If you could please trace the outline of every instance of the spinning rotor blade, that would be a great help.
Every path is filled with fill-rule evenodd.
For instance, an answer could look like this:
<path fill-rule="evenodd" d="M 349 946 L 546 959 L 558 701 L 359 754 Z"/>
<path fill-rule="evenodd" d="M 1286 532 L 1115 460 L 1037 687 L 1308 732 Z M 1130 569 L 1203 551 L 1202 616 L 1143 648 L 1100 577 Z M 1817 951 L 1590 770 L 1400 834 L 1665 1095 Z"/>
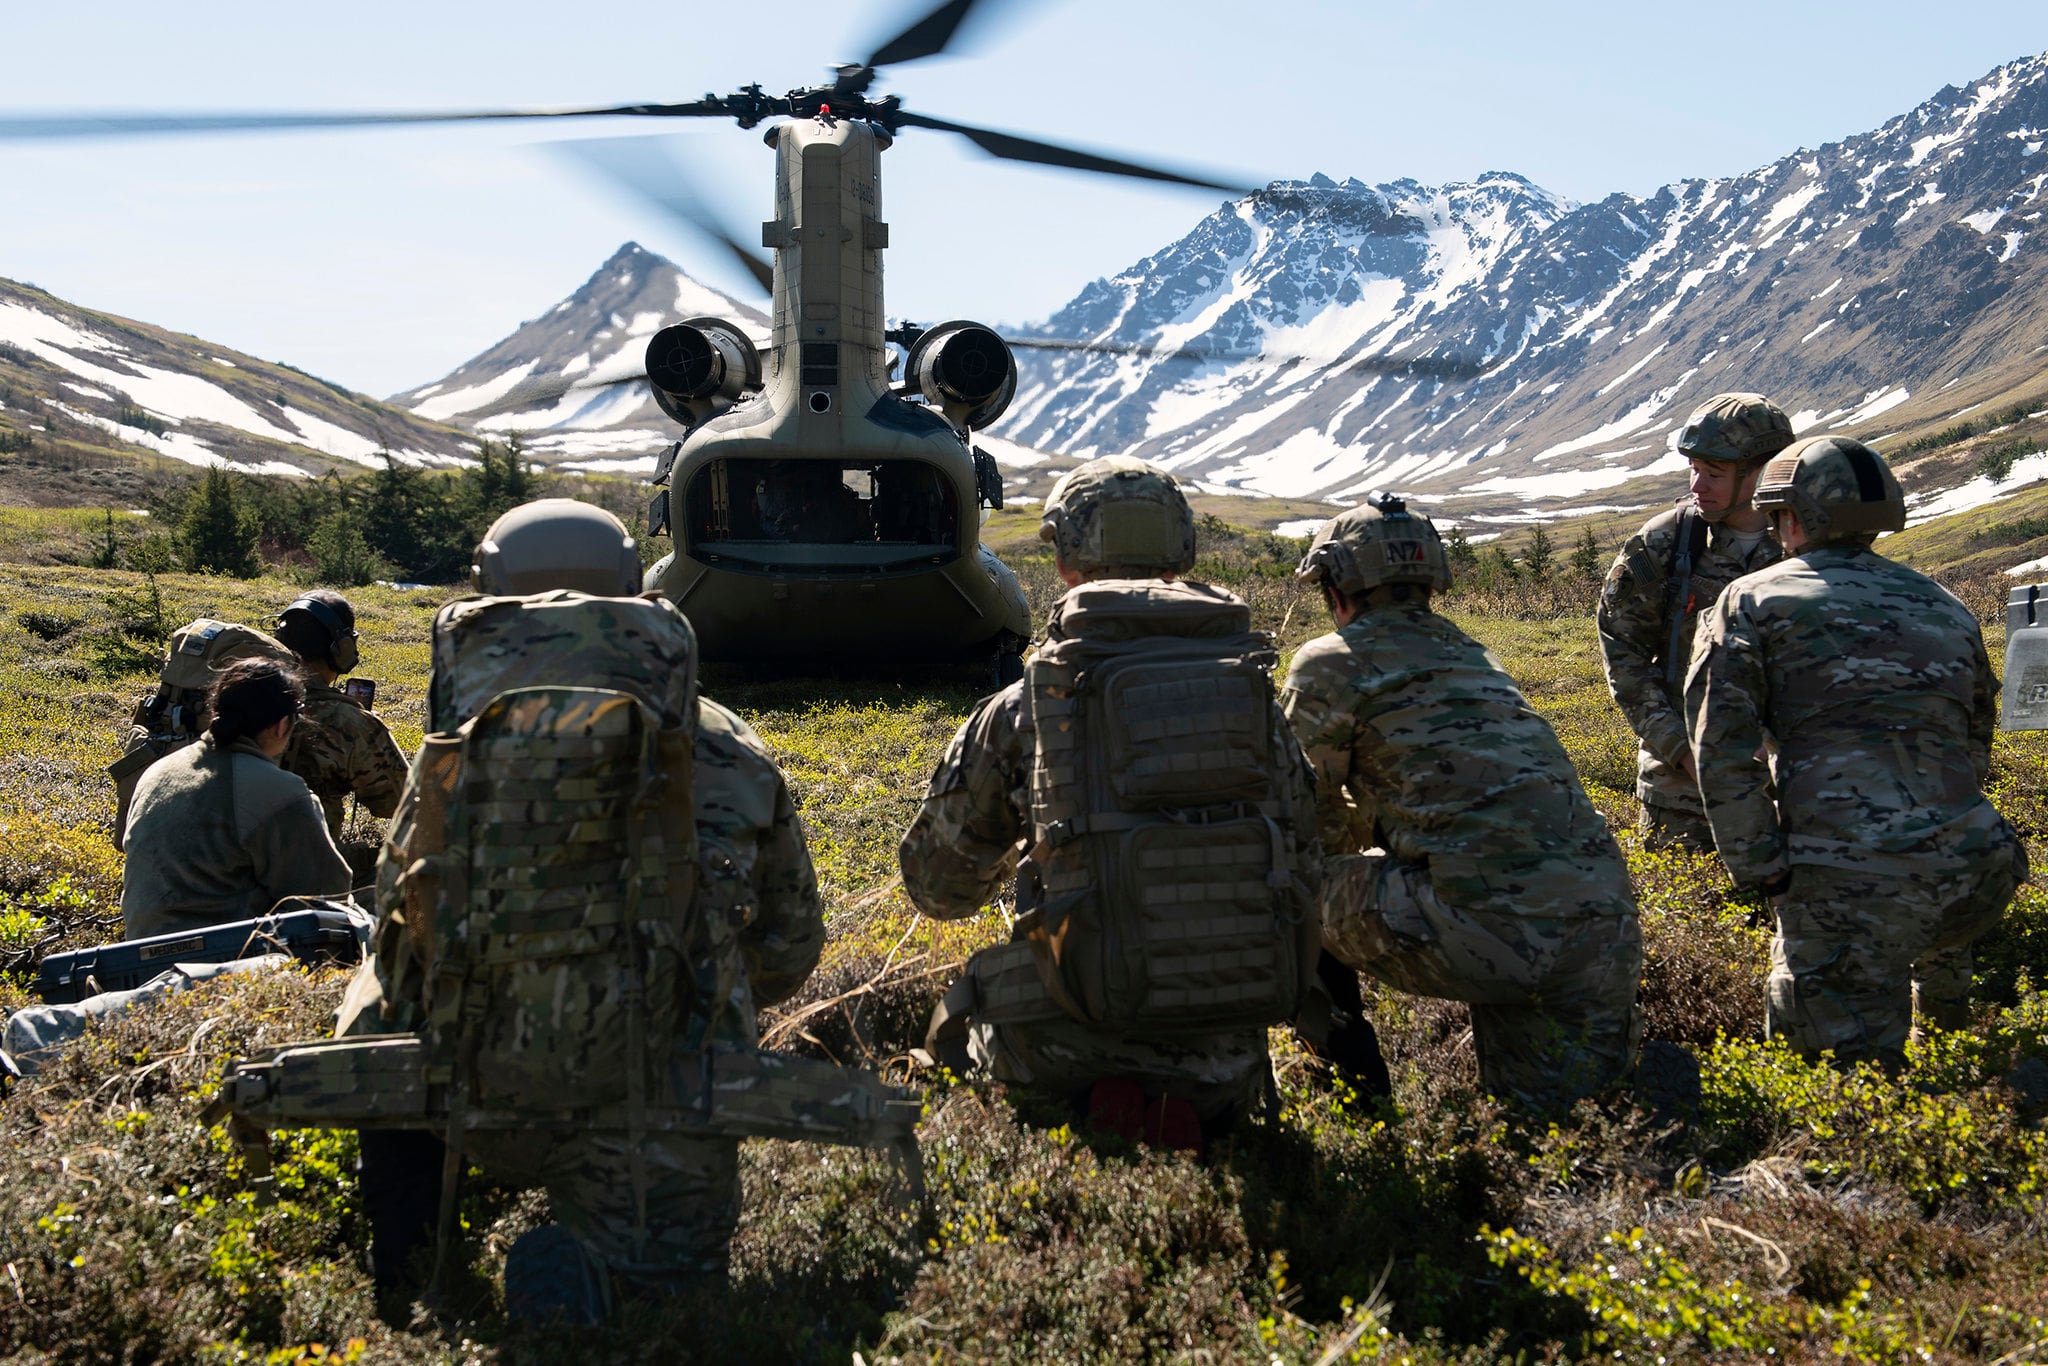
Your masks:
<path fill-rule="evenodd" d="M 657 145 L 658 140 L 649 136 L 565 141 L 548 145 L 627 189 L 719 244 L 757 283 L 764 293 L 773 293 L 773 266 L 756 251 L 740 242 L 688 187 L 695 177 L 680 165 L 671 149 Z"/>
<path fill-rule="evenodd" d="M 976 4 L 978 0 L 946 0 L 892 38 L 881 44 L 864 64 L 870 70 L 887 65 L 900 64 L 938 55 L 948 46 L 963 21 Z"/>
<path fill-rule="evenodd" d="M 707 117 L 732 113 L 722 101 L 706 100 L 677 104 L 641 104 L 569 109 L 423 112 L 297 112 L 193 114 L 150 114 L 116 113 L 61 116 L 0 117 L 0 140 L 37 140 L 109 136 L 129 136 L 199 132 L 231 132 L 594 117 L 640 116 L 651 117 Z"/>
<path fill-rule="evenodd" d="M 906 112 L 896 115 L 898 124 L 952 133 L 965 137 L 991 156 L 1004 159 L 1225 191 L 1235 196 L 1250 193 L 1254 187 L 1139 164 L 997 131 Z"/>
<path fill-rule="evenodd" d="M 1277 360 L 1284 362 L 1307 361 L 1338 370 L 1358 370 L 1454 379 L 1471 378 L 1483 373 L 1487 367 L 1469 360 L 1383 355 L 1359 357 L 1348 362 L 1340 358 L 1327 359 L 1294 353 L 1263 352 L 1247 354 L 1218 349 L 1190 347 L 1157 347 L 1139 343 L 1090 342 L 1062 339 L 1004 337 L 1012 348 L 1072 353 L 1145 356 L 1171 359 L 1240 361 Z"/>
<path fill-rule="evenodd" d="M 1064 339 L 1004 337 L 1004 341 L 1014 348 L 1057 352 L 1147 356 L 1171 359 L 1314 361 L 1332 370 L 1356 370 L 1442 379 L 1468 379 L 1484 374 L 1489 367 L 1469 360 L 1428 357 L 1364 356 L 1349 360 L 1322 361 L 1306 355 L 1267 352 L 1249 355 L 1203 348 L 1166 348 L 1137 344 L 1090 342 Z M 549 404 L 575 393 L 596 393 L 622 385 L 646 382 L 646 374 L 638 372 L 609 378 L 572 380 L 559 375 L 538 377 L 519 383 L 492 404 L 462 415 L 468 422 Z M 914 336 L 904 336 L 904 329 L 892 329 L 886 340 L 903 347 L 912 344 Z"/>

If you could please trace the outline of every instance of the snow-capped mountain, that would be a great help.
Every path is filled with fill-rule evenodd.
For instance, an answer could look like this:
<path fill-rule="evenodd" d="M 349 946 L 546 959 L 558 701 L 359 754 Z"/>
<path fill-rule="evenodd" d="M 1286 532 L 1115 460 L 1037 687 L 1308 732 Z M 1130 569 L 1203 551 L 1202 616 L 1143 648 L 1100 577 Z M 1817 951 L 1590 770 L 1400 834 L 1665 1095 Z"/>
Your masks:
<path fill-rule="evenodd" d="M 573 294 L 439 381 L 392 397 L 392 402 L 430 419 L 455 423 L 485 435 L 523 432 L 531 455 L 577 469 L 649 469 L 658 451 L 679 433 L 656 405 L 645 383 L 603 384 L 642 375 L 646 340 L 661 327 L 695 316 L 730 318 L 765 342 L 769 321 L 756 309 L 697 282 L 667 260 L 628 241 Z M 583 385 L 557 397 L 501 412 L 505 399 L 517 400 L 520 385 L 553 382 Z"/>
<path fill-rule="evenodd" d="M 1667 445 L 1690 409 L 1711 392 L 1735 387 L 1772 393 L 1806 430 L 1841 429 L 1875 440 L 1907 419 L 1941 418 L 2048 366 L 2048 55 L 2010 63 L 1967 88 L 1949 88 L 1875 131 L 1793 155 L 1731 181 L 1681 181 L 1646 199 L 1619 194 L 1577 206 L 1505 172 L 1442 188 L 1314 179 L 1279 183 L 1218 210 L 1183 239 L 1111 279 L 1094 282 L 1038 329 L 1040 335 L 1191 350 L 1199 356 L 1029 353 L 1018 402 L 997 430 L 1016 442 L 1073 456 L 1121 452 L 1157 461 L 1218 490 L 1351 498 L 1378 486 L 1512 502 L 1581 495 L 1680 467 Z M 1388 356 L 1429 363 L 1405 372 L 1360 360 Z M 1485 366 L 1477 375 L 1442 374 L 1445 364 Z"/>
<path fill-rule="evenodd" d="M 96 453 L 152 454 L 197 466 L 223 465 L 242 472 L 293 475 L 318 474 L 342 464 L 381 466 L 384 453 L 414 465 L 448 465 L 472 458 L 476 444 L 461 433 L 293 369 L 158 327 L 86 309 L 29 286 L 0 279 L 0 435 L 8 439 L 0 450 L 44 450 L 70 458 Z"/>

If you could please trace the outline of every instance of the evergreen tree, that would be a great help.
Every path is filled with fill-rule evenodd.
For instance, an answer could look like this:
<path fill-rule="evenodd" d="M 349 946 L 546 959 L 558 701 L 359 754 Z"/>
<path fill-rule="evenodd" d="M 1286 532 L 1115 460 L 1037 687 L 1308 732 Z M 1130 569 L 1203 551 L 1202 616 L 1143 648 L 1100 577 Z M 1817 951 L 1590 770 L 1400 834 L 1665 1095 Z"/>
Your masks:
<path fill-rule="evenodd" d="M 1602 573 L 1601 563 L 1602 559 L 1601 549 L 1591 528 L 1586 526 L 1570 558 L 1570 564 L 1575 574 L 1588 580 L 1600 578 Z"/>
<path fill-rule="evenodd" d="M 184 567 L 191 572 L 217 572 L 244 578 L 255 576 L 261 568 L 256 549 L 259 530 L 255 517 L 247 515 L 237 501 L 234 479 L 223 466 L 210 467 L 195 498 L 191 499 L 177 532 L 177 549 Z"/>
<path fill-rule="evenodd" d="M 342 503 L 322 519 L 306 543 L 315 580 L 322 585 L 360 587 L 392 572 L 391 566 L 379 557 L 371 547 L 353 510 Z"/>
<path fill-rule="evenodd" d="M 1448 560 L 1456 574 L 1468 573 L 1477 563 L 1478 555 L 1461 526 L 1452 526 L 1445 542 L 1445 550 Z"/>
<path fill-rule="evenodd" d="M 1478 563 L 1481 582 L 1488 587 L 1503 585 L 1517 581 L 1521 572 L 1514 560 L 1508 556 L 1499 543 L 1489 545 Z"/>
<path fill-rule="evenodd" d="M 1554 547 L 1544 527 L 1539 523 L 1535 527 L 1523 560 L 1524 568 L 1532 579 L 1541 580 L 1547 578 L 1554 559 Z"/>
<path fill-rule="evenodd" d="M 91 566 L 96 569 L 113 569 L 119 564 L 119 548 L 111 508 L 103 509 L 103 528 L 100 539 L 93 549 L 90 561 Z"/>

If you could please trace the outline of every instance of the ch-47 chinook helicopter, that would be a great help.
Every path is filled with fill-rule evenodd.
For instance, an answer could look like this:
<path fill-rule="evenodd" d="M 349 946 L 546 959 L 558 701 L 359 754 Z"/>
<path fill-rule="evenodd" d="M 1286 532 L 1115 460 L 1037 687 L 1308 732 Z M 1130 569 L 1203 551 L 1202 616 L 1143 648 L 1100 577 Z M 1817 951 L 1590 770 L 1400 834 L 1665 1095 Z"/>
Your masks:
<path fill-rule="evenodd" d="M 646 577 L 691 617 L 707 660 L 987 660 L 999 683 L 1017 677 L 1033 623 L 1017 576 L 979 541 L 985 510 L 1002 508 L 1004 484 L 994 459 L 971 446 L 971 434 L 999 418 L 1018 384 L 1012 346 L 1157 354 L 1148 347 L 1005 337 L 974 322 L 888 328 L 882 296 L 882 254 L 890 239 L 880 194 L 880 156 L 905 128 L 955 133 L 997 158 L 1239 193 L 1247 187 L 913 113 L 894 95 L 869 98 L 878 70 L 943 53 L 978 0 L 946 0 L 858 63 L 839 66 L 831 84 L 770 96 L 758 84 L 691 102 L 554 110 L 393 113 L 130 114 L 0 118 L 0 139 L 597 117 L 730 118 L 749 130 L 772 120 L 764 139 L 776 152 L 775 214 L 761 229 L 772 267 L 672 186 L 597 158 L 592 162 L 721 243 L 772 296 L 772 333 L 765 357 L 736 322 L 694 317 L 659 331 L 648 344 L 644 374 L 601 383 L 648 382 L 661 409 L 687 433 L 658 460 L 649 532 L 672 535 L 675 548 Z M 513 411 L 596 384 L 556 378 L 521 383 L 488 412 Z M 1474 368 L 1422 358 L 1351 357 L 1344 365 L 1448 376 Z M 901 384 L 891 381 L 890 344 L 903 348 Z"/>

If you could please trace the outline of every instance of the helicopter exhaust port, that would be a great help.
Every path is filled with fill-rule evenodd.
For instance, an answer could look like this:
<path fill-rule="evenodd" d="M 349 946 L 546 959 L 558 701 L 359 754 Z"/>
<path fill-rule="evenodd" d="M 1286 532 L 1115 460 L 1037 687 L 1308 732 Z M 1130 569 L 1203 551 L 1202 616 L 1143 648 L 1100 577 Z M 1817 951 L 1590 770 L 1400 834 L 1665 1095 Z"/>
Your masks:
<path fill-rule="evenodd" d="M 1000 417 L 1016 393 L 1017 369 L 1009 346 L 995 331 L 976 323 L 955 320 L 923 332 L 911 348 L 904 370 L 912 386 L 957 425 L 972 430 L 986 427 Z"/>
<path fill-rule="evenodd" d="M 646 372 L 659 406 L 672 418 L 690 429 L 736 405 L 743 397 L 762 388 L 761 358 L 749 337 L 734 324 L 716 318 L 696 318 L 660 329 L 649 341 L 646 353 Z"/>

